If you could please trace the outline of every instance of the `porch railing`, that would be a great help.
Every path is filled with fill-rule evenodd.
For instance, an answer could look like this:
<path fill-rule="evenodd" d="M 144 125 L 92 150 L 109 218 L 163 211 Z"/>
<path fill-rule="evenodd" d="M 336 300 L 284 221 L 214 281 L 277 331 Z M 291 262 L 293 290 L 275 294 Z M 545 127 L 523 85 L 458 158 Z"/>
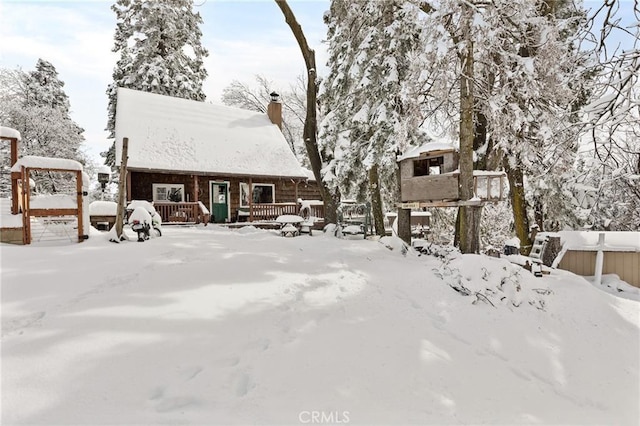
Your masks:
<path fill-rule="evenodd" d="M 238 219 L 241 221 L 269 221 L 274 220 L 281 215 L 299 215 L 301 207 L 299 203 L 262 203 L 260 204 L 253 204 L 250 206 L 240 208 L 238 212 Z M 313 204 L 310 206 L 311 212 L 311 216 L 319 218 L 324 218 L 324 208 L 323 204 Z"/>
<path fill-rule="evenodd" d="M 157 201 L 153 203 L 156 210 L 162 219 L 163 223 L 204 223 L 205 225 L 209 222 L 210 214 L 206 209 L 203 209 L 203 205 L 198 202 L 159 202 Z"/>

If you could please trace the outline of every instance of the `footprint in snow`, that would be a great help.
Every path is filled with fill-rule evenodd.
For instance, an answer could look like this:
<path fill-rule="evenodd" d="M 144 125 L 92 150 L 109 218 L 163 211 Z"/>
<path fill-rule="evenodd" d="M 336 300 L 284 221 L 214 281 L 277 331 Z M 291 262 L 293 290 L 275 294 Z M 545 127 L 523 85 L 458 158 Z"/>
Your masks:
<path fill-rule="evenodd" d="M 246 373 L 242 373 L 240 377 L 237 380 L 235 384 L 235 392 L 237 397 L 243 397 L 248 394 L 250 390 L 251 390 L 256 386 L 252 382 L 251 377 Z"/>
<path fill-rule="evenodd" d="M 166 398 L 159 402 L 156 406 L 156 411 L 161 413 L 174 411 L 183 409 L 190 406 L 197 406 L 201 404 L 196 398 L 188 396 L 183 396 L 179 397 Z"/>
<path fill-rule="evenodd" d="M 7 335 L 15 331 L 35 325 L 39 323 L 42 318 L 46 315 L 46 312 L 42 311 L 24 316 L 7 321 L 2 323 L 2 336 Z"/>
<path fill-rule="evenodd" d="M 195 367 L 190 367 L 184 370 L 182 374 L 182 375 L 185 379 L 185 381 L 189 381 L 193 379 L 197 376 L 203 371 L 203 367 L 199 366 L 193 366 Z"/>

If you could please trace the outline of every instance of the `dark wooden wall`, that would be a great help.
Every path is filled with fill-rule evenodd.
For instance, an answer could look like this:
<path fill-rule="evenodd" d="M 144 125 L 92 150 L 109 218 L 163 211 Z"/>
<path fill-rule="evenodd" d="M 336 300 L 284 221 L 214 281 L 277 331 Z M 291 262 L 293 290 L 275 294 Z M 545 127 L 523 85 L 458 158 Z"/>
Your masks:
<path fill-rule="evenodd" d="M 153 201 L 152 184 L 156 183 L 184 184 L 185 189 L 185 201 L 195 201 L 195 182 L 194 175 L 154 173 L 131 171 L 131 193 L 129 199 Z M 240 182 L 249 184 L 249 177 L 232 177 L 217 175 L 196 175 L 198 186 L 198 198 L 206 207 L 210 208 L 209 182 L 229 182 L 229 192 L 231 215 L 231 220 L 235 222 L 240 202 Z M 286 178 L 274 178 L 252 177 L 252 183 L 275 184 L 275 203 L 296 202 L 296 189 L 294 180 Z M 321 200 L 321 195 L 317 184 L 313 181 L 298 182 L 298 198 L 309 200 Z"/>

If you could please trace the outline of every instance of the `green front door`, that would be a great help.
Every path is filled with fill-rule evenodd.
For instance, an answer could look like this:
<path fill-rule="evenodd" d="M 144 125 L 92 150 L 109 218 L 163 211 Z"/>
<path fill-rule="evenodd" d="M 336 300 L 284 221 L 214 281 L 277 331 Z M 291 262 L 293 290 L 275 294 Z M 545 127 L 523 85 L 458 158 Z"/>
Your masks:
<path fill-rule="evenodd" d="M 226 222 L 228 218 L 228 187 L 227 183 L 216 183 L 212 182 L 211 184 L 212 210 L 212 214 L 213 222 L 220 223 Z"/>

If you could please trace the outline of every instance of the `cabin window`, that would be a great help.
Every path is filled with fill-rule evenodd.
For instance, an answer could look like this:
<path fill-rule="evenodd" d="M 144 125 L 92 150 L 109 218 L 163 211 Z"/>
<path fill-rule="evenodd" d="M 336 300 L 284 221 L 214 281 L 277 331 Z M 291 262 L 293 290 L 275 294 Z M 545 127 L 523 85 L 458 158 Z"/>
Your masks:
<path fill-rule="evenodd" d="M 153 201 L 163 201 L 180 202 L 184 202 L 184 184 L 153 184 Z"/>
<path fill-rule="evenodd" d="M 414 160 L 413 164 L 414 166 L 414 176 L 438 175 L 443 173 L 444 157 L 440 156 L 440 157 L 429 158 L 425 159 Z"/>
<path fill-rule="evenodd" d="M 253 185 L 252 204 L 269 203 L 275 203 L 275 184 L 254 183 Z M 249 205 L 249 185 L 246 183 L 240 183 L 241 206 L 245 207 Z"/>

